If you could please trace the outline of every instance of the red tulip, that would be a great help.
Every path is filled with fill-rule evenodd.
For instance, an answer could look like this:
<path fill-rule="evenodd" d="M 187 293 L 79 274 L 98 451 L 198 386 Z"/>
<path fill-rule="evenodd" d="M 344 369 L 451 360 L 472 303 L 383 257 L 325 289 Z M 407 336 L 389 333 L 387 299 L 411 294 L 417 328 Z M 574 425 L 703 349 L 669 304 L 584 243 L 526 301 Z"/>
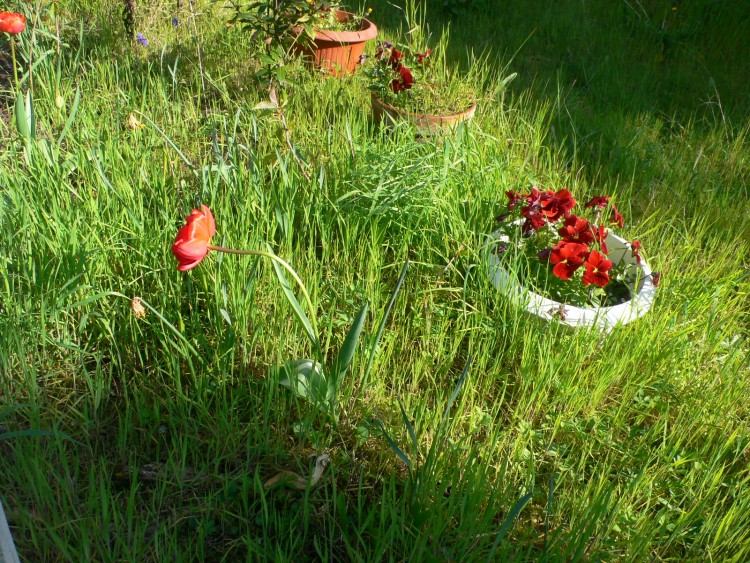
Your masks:
<path fill-rule="evenodd" d="M 13 35 L 21 33 L 26 28 L 26 20 L 24 15 L 11 12 L 0 12 L 0 32 L 5 32 Z"/>
<path fill-rule="evenodd" d="M 210 240 L 216 231 L 214 218 L 209 208 L 205 205 L 201 205 L 201 210 L 194 209 L 186 219 L 186 225 L 179 230 L 171 250 L 179 262 L 178 270 L 183 271 L 190 270 L 199 264 L 208 253 Z"/>

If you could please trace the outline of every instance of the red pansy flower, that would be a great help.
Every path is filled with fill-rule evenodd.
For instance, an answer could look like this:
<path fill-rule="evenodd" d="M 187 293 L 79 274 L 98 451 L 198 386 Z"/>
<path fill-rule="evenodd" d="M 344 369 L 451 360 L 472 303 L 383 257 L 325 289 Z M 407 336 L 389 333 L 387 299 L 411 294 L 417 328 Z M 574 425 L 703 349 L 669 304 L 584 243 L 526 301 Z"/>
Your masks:
<path fill-rule="evenodd" d="M 409 68 L 402 66 L 398 69 L 401 79 L 394 79 L 390 84 L 391 89 L 396 93 L 406 90 L 411 89 L 413 82 L 413 77 Z"/>
<path fill-rule="evenodd" d="M 417 62 L 421 64 L 431 55 L 432 51 L 431 49 L 426 49 L 428 50 L 424 53 L 416 53 L 415 56 Z M 426 63 L 429 64 L 429 61 Z"/>
<path fill-rule="evenodd" d="M 653 272 L 652 277 L 652 283 L 654 287 L 659 287 L 660 281 L 662 274 L 661 272 Z"/>
<path fill-rule="evenodd" d="M 631 256 L 635 258 L 637 264 L 640 265 L 641 263 L 641 257 L 639 252 L 640 252 L 641 245 L 640 241 L 635 240 L 637 241 L 632 241 L 631 246 Z"/>
<path fill-rule="evenodd" d="M 575 206 L 576 202 L 571 193 L 567 189 L 562 189 L 555 193 L 550 190 L 548 190 L 541 195 L 540 201 L 542 212 L 547 218 L 551 222 L 557 221 L 561 217 L 566 214 Z"/>
<path fill-rule="evenodd" d="M 24 15 L 18 13 L 0 11 L 0 31 L 14 35 L 21 33 L 26 28 L 26 20 Z"/>
<path fill-rule="evenodd" d="M 606 240 L 609 234 L 608 230 L 604 226 L 600 226 L 593 231 L 596 242 L 597 242 L 602 253 L 606 255 L 608 254 L 608 249 L 606 245 Z"/>
<path fill-rule="evenodd" d="M 563 242 L 553 248 L 550 254 L 549 261 L 555 265 L 553 269 L 553 274 L 557 277 L 563 280 L 567 280 L 571 278 L 573 274 L 584 262 L 585 255 L 588 250 L 587 245 L 575 243 Z"/>
<path fill-rule="evenodd" d="M 618 224 L 620 228 L 624 228 L 624 219 L 622 215 L 621 215 L 614 204 L 612 204 L 612 222 Z"/>
<path fill-rule="evenodd" d="M 541 193 L 536 187 L 532 187 L 529 194 L 523 194 L 521 197 L 525 198 L 529 206 L 532 207 L 540 205 L 541 201 Z"/>
<path fill-rule="evenodd" d="M 546 222 L 544 216 L 540 212 L 525 206 L 522 210 L 522 214 L 526 219 L 522 226 L 522 232 L 525 234 L 533 231 L 537 231 L 544 226 Z"/>
<path fill-rule="evenodd" d="M 593 284 L 603 288 L 609 283 L 610 279 L 608 271 L 612 269 L 613 265 L 611 261 L 607 259 L 604 255 L 596 251 L 592 251 L 586 260 L 585 265 L 586 270 L 583 276 L 583 284 L 586 286 Z"/>
<path fill-rule="evenodd" d="M 509 199 L 507 207 L 509 211 L 513 211 L 518 204 L 524 197 L 511 189 L 505 192 L 505 194 Z"/>
<path fill-rule="evenodd" d="M 388 62 L 395 70 L 399 70 L 402 66 L 400 60 L 404 57 L 404 53 L 400 52 L 393 46 Z"/>
<path fill-rule="evenodd" d="M 558 233 L 566 242 L 579 243 L 588 245 L 595 240 L 593 230 L 588 220 L 571 214 L 564 222 L 564 226 L 559 229 Z"/>
<path fill-rule="evenodd" d="M 610 196 L 596 196 L 588 202 L 583 206 L 586 208 L 596 207 L 601 209 L 606 208 L 610 200 Z"/>

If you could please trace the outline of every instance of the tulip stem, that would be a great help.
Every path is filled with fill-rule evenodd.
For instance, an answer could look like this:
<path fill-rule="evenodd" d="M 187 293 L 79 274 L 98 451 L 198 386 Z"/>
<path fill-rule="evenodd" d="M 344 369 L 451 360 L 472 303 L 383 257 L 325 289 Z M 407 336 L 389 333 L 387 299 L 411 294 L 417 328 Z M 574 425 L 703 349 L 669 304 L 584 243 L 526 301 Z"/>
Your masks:
<path fill-rule="evenodd" d="M 207 249 L 221 252 L 240 255 L 246 255 L 261 256 L 269 258 L 277 262 L 289 272 L 301 289 L 302 293 L 312 317 L 311 322 L 317 339 L 318 330 L 313 306 L 309 295 L 304 284 L 295 271 L 287 262 L 273 253 L 257 250 L 244 250 L 228 248 L 209 244 Z"/>
<path fill-rule="evenodd" d="M 13 68 L 16 90 L 19 91 L 19 86 L 17 70 L 15 50 L 15 44 L 14 37 L 11 33 L 10 38 L 11 51 L 12 57 Z"/>

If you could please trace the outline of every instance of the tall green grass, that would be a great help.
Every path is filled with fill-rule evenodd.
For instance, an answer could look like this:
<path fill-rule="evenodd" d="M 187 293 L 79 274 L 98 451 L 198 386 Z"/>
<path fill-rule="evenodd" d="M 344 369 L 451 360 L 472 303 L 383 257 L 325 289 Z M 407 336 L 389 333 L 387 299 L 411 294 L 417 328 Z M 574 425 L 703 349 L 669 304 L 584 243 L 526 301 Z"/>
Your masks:
<path fill-rule="evenodd" d="M 22 558 L 33 560 L 480 560 L 746 560 L 750 554 L 748 447 L 750 243 L 748 109 L 740 88 L 744 70 L 730 63 L 747 20 L 737 13 L 715 11 L 712 3 L 680 4 L 675 21 L 671 11 L 625 2 L 606 8 L 587 3 L 537 9 L 525 2 L 509 2 L 496 27 L 494 3 L 475 0 L 464 15 L 449 16 L 436 1 L 425 4 L 434 37 L 450 22 L 449 65 L 481 60 L 486 76 L 477 119 L 441 141 L 419 143 L 406 125 L 386 133 L 371 122 L 368 92 L 359 78 L 326 79 L 299 65 L 284 102 L 283 114 L 252 109 L 268 95 L 252 86 L 251 45 L 237 29 L 224 29 L 219 5 L 198 2 L 195 15 L 203 59 L 203 89 L 190 13 L 184 5 L 179 27 L 171 27 L 173 3 L 141 10 L 137 24 L 152 42 L 147 50 L 122 38 L 115 4 L 95 1 L 59 11 L 62 35 L 59 55 L 46 14 L 35 37 L 34 97 L 38 141 L 26 145 L 14 130 L 11 94 L 5 97 L 0 139 L 0 491 Z M 508 191 L 532 184 L 571 189 L 578 198 L 611 193 L 626 216 L 625 236 L 641 238 L 651 267 L 664 272 L 655 307 L 645 317 L 606 336 L 536 321 L 515 309 L 492 288 L 480 256 Z M 217 219 L 216 245 L 261 249 L 267 243 L 295 268 L 310 291 L 325 349 L 337 351 L 363 302 L 370 301 L 364 338 L 339 394 L 341 409 L 338 424 L 280 385 L 275 366 L 313 353 L 267 262 L 212 253 L 189 274 L 178 273 L 169 248 L 183 219 L 197 202 L 209 204 Z M 332 461 L 319 485 L 304 491 L 262 485 L 281 470 L 309 475 L 312 455 L 328 453 Z M 401 20 L 394 6 L 378 2 L 373 15 L 384 38 L 396 38 Z M 410 263 L 366 378 L 369 351 L 407 259 Z M 138 295 L 148 305 L 145 319 L 134 316 L 129 301 Z M 520 74 L 507 91 L 494 88 L 512 71 Z M 128 127 L 130 112 L 140 112 L 143 130 Z M 28 58 L 30 34 L 24 34 L 20 53 Z M 686 64 L 701 52 L 703 65 Z"/>

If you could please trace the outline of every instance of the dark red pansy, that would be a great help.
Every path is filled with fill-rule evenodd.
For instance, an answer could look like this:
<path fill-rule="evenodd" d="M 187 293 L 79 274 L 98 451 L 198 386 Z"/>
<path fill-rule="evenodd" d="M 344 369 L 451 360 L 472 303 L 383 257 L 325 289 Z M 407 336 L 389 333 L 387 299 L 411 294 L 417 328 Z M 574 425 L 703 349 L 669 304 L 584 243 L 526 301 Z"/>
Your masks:
<path fill-rule="evenodd" d="M 419 53 L 415 54 L 416 61 L 421 64 L 425 62 L 427 58 L 431 55 L 432 51 L 431 49 L 426 49 L 428 50 L 424 53 Z M 427 64 L 429 64 L 429 61 L 427 61 Z"/>
<path fill-rule="evenodd" d="M 565 219 L 563 227 L 558 230 L 558 234 L 567 242 L 577 243 L 589 245 L 595 240 L 593 230 L 588 220 L 574 215 L 571 215 Z"/>
<path fill-rule="evenodd" d="M 608 249 L 606 245 L 606 240 L 609 234 L 608 230 L 604 226 L 600 226 L 593 231 L 596 242 L 597 242 L 602 253 L 606 255 L 608 254 Z"/>
<path fill-rule="evenodd" d="M 399 73 L 401 77 L 400 79 L 393 79 L 390 84 L 390 88 L 396 93 L 398 93 L 411 88 L 413 83 L 413 77 L 410 70 L 406 67 L 401 66 L 399 70 Z"/>
<path fill-rule="evenodd" d="M 584 263 L 588 247 L 583 244 L 562 242 L 552 249 L 549 258 L 550 263 L 554 264 L 553 273 L 555 276 L 563 280 L 567 280 L 571 278 L 574 272 Z"/>
<path fill-rule="evenodd" d="M 613 203 L 612 205 L 612 222 L 617 224 L 621 228 L 625 227 L 624 226 L 624 218 L 619 212 L 617 208 Z"/>
<path fill-rule="evenodd" d="M 402 66 L 400 60 L 404 57 L 404 53 L 400 52 L 393 46 L 388 62 L 395 70 L 399 70 Z"/>
<path fill-rule="evenodd" d="M 529 194 L 523 194 L 521 197 L 525 198 L 529 206 L 536 206 L 540 204 L 541 197 L 541 193 L 536 187 L 532 187 Z"/>
<path fill-rule="evenodd" d="M 642 260 L 640 255 L 640 251 L 641 245 L 640 241 L 634 240 L 631 244 L 631 256 L 635 258 L 637 264 L 640 265 Z"/>
<path fill-rule="evenodd" d="M 545 225 L 546 221 L 543 215 L 538 211 L 536 211 L 525 206 L 522 210 L 522 214 L 526 219 L 522 226 L 522 232 L 526 234 L 537 231 Z"/>
<path fill-rule="evenodd" d="M 567 189 L 562 189 L 555 193 L 549 190 L 540 195 L 540 202 L 543 214 L 547 217 L 548 221 L 553 222 L 564 216 L 575 206 L 576 202 L 571 193 Z"/>
<path fill-rule="evenodd" d="M 602 209 L 607 207 L 610 200 L 610 196 L 596 196 L 588 202 L 583 206 L 586 208 L 596 207 Z"/>
<path fill-rule="evenodd" d="M 661 272 L 653 272 L 652 275 L 652 283 L 654 287 L 659 287 L 660 281 L 662 274 Z"/>
<path fill-rule="evenodd" d="M 514 190 L 511 189 L 505 192 L 505 194 L 508 198 L 508 203 L 507 207 L 509 211 L 513 211 L 518 204 L 523 198 L 523 196 L 519 194 Z"/>
<path fill-rule="evenodd" d="M 613 265 L 611 261 L 607 259 L 604 255 L 596 251 L 591 251 L 585 262 L 585 271 L 583 275 L 583 282 L 584 286 L 592 285 L 596 285 L 600 287 L 604 287 L 610 282 L 610 277 L 607 272 L 612 269 Z"/>

